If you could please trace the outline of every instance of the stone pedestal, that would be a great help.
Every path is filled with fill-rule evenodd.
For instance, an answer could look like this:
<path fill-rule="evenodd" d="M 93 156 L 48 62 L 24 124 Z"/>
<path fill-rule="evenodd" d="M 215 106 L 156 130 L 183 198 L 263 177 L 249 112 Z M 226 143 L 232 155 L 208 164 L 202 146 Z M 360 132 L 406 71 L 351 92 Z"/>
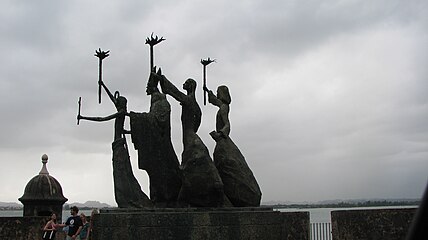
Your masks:
<path fill-rule="evenodd" d="M 354 240 L 365 239 L 382 240 L 380 239 L 396 240 L 405 239 L 407 233 L 416 210 L 415 208 L 407 208 L 403 209 L 374 209 L 352 210 L 347 210 L 331 211 L 332 230 L 333 238 L 339 240 Z"/>
<path fill-rule="evenodd" d="M 297 239 L 302 240 L 309 239 L 309 212 L 284 212 L 274 211 L 270 208 L 185 208 L 175 209 L 165 208 L 163 209 L 107 209 L 101 210 L 100 214 L 95 215 L 93 221 L 93 239 L 98 240 L 111 239 L 115 240 L 124 239 L 172 239 L 176 240 L 183 239 L 205 239 L 203 240 L 216 239 L 220 240 L 229 239 L 239 239 L 258 240 L 267 239 L 271 240 L 278 239 Z"/>

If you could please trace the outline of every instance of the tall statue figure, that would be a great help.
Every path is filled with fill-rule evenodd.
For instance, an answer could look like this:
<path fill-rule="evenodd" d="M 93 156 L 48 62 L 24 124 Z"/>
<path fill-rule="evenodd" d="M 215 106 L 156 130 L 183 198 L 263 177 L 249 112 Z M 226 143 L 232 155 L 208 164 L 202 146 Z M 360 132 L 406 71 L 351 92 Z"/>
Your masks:
<path fill-rule="evenodd" d="M 219 108 L 216 117 L 216 130 L 209 133 L 216 142 L 215 149 L 213 155 L 215 165 L 217 168 L 224 184 L 224 192 L 234 206 L 239 207 L 260 206 L 260 202 L 262 193 L 256 180 L 251 170 L 247 164 L 244 157 L 238 148 L 229 136 L 230 132 L 230 128 L 229 115 L 231 99 L 228 88 L 225 86 L 219 86 L 217 90 L 217 96 L 205 87 L 204 90 L 208 92 L 208 101 Z"/>
<path fill-rule="evenodd" d="M 179 197 L 179 201 L 191 206 L 204 207 L 214 207 L 223 206 L 226 199 L 223 190 L 223 184 L 205 145 L 196 133 L 200 125 L 202 112 L 195 98 L 196 83 L 193 79 L 189 79 L 182 85 L 187 94 L 185 94 L 178 90 L 164 75 L 160 76 L 161 87 L 163 92 L 170 95 L 178 101 L 182 107 L 181 122 L 182 120 L 183 141 L 184 149 L 182 155 L 182 163 L 183 179 L 182 186 Z"/>
<path fill-rule="evenodd" d="M 100 122 L 115 119 L 114 141 L 112 144 L 113 155 L 112 159 L 113 165 L 113 173 L 115 198 L 119 208 L 133 208 L 152 207 L 153 205 L 147 196 L 142 190 L 137 180 L 133 174 L 127 145 L 125 135 L 129 133 L 124 127 L 125 116 L 128 115 L 127 110 L 127 99 L 120 95 L 118 91 L 113 95 L 102 81 L 100 79 L 99 83 L 105 90 L 118 111 L 111 115 L 104 117 L 91 117 L 81 116 L 79 110 L 78 120 L 87 120 Z"/>
<path fill-rule="evenodd" d="M 147 171 L 150 179 L 150 198 L 154 203 L 156 207 L 175 207 L 181 186 L 181 173 L 179 167 L 179 162 L 172 144 L 171 139 L 170 112 L 171 112 L 170 105 L 167 100 L 165 94 L 160 93 L 157 86 L 160 79 L 160 69 L 157 75 L 154 70 L 150 75 L 147 85 L 146 93 L 151 96 L 151 103 L 149 112 L 138 113 L 130 112 L 131 135 L 134 146 L 138 151 L 138 160 L 139 168 Z"/>

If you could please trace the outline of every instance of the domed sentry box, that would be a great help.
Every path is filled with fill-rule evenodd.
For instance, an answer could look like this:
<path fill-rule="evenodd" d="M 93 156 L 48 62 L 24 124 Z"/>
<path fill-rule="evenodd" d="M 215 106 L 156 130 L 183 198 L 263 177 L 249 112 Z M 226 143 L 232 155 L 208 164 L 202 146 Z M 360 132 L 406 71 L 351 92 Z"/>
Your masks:
<path fill-rule="evenodd" d="M 43 165 L 41 170 L 38 175 L 34 177 L 27 183 L 23 196 L 17 200 L 22 202 L 24 209 L 23 216 L 48 216 L 52 213 L 55 213 L 57 215 L 57 219 L 62 219 L 62 211 L 63 205 L 68 199 L 63 196 L 62 188 L 59 182 L 53 177 L 49 173 L 46 166 L 48 159 L 48 157 L 45 153 L 42 157 L 42 161 Z"/>

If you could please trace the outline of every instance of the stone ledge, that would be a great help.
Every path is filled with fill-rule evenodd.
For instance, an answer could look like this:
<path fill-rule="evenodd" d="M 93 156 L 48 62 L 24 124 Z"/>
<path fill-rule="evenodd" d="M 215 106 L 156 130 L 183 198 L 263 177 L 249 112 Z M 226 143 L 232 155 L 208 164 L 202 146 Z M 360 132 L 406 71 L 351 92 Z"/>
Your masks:
<path fill-rule="evenodd" d="M 104 209 L 98 214 L 94 216 L 94 223 L 93 239 L 204 239 L 292 239 L 309 239 L 309 212 L 289 212 L 285 213 L 277 211 L 273 211 L 272 208 L 218 208 L 214 209 L 200 208 L 180 208 L 178 209 Z"/>
<path fill-rule="evenodd" d="M 331 212 L 332 230 L 333 238 L 338 240 L 343 239 L 351 240 L 354 239 L 385 239 L 392 240 L 405 238 L 413 217 L 416 211 L 416 208 L 403 208 L 401 209 L 373 209 L 351 210 L 340 210 Z"/>

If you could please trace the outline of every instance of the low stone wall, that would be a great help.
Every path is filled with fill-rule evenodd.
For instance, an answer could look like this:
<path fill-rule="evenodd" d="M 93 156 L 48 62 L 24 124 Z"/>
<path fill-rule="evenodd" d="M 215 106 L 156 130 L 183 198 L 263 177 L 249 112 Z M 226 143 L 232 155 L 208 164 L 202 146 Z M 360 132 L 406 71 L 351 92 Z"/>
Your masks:
<path fill-rule="evenodd" d="M 49 217 L 0 217 L 0 240 L 38 240 L 42 239 L 42 229 L 49 219 Z M 65 239 L 65 232 L 57 232 L 57 239 Z"/>
<path fill-rule="evenodd" d="M 416 208 L 408 208 L 406 209 L 389 209 L 357 210 L 349 210 L 331 211 L 332 230 L 333 238 L 335 240 L 370 240 L 385 239 L 392 240 L 405 238 L 411 224 L 414 215 L 416 211 Z"/>
<path fill-rule="evenodd" d="M 144 239 L 172 239 L 176 240 L 185 239 L 190 239 L 194 240 L 199 239 L 207 240 L 216 239 L 220 240 L 230 239 L 237 240 L 241 239 L 256 240 L 294 239 L 303 240 L 309 240 L 309 212 L 286 212 L 273 211 L 272 208 L 234 208 L 206 209 L 186 208 L 184 209 L 116 209 L 102 210 L 100 214 L 95 215 L 93 221 L 93 240 L 100 240 L 110 239 L 114 240 L 127 239 L 131 240 Z"/>

